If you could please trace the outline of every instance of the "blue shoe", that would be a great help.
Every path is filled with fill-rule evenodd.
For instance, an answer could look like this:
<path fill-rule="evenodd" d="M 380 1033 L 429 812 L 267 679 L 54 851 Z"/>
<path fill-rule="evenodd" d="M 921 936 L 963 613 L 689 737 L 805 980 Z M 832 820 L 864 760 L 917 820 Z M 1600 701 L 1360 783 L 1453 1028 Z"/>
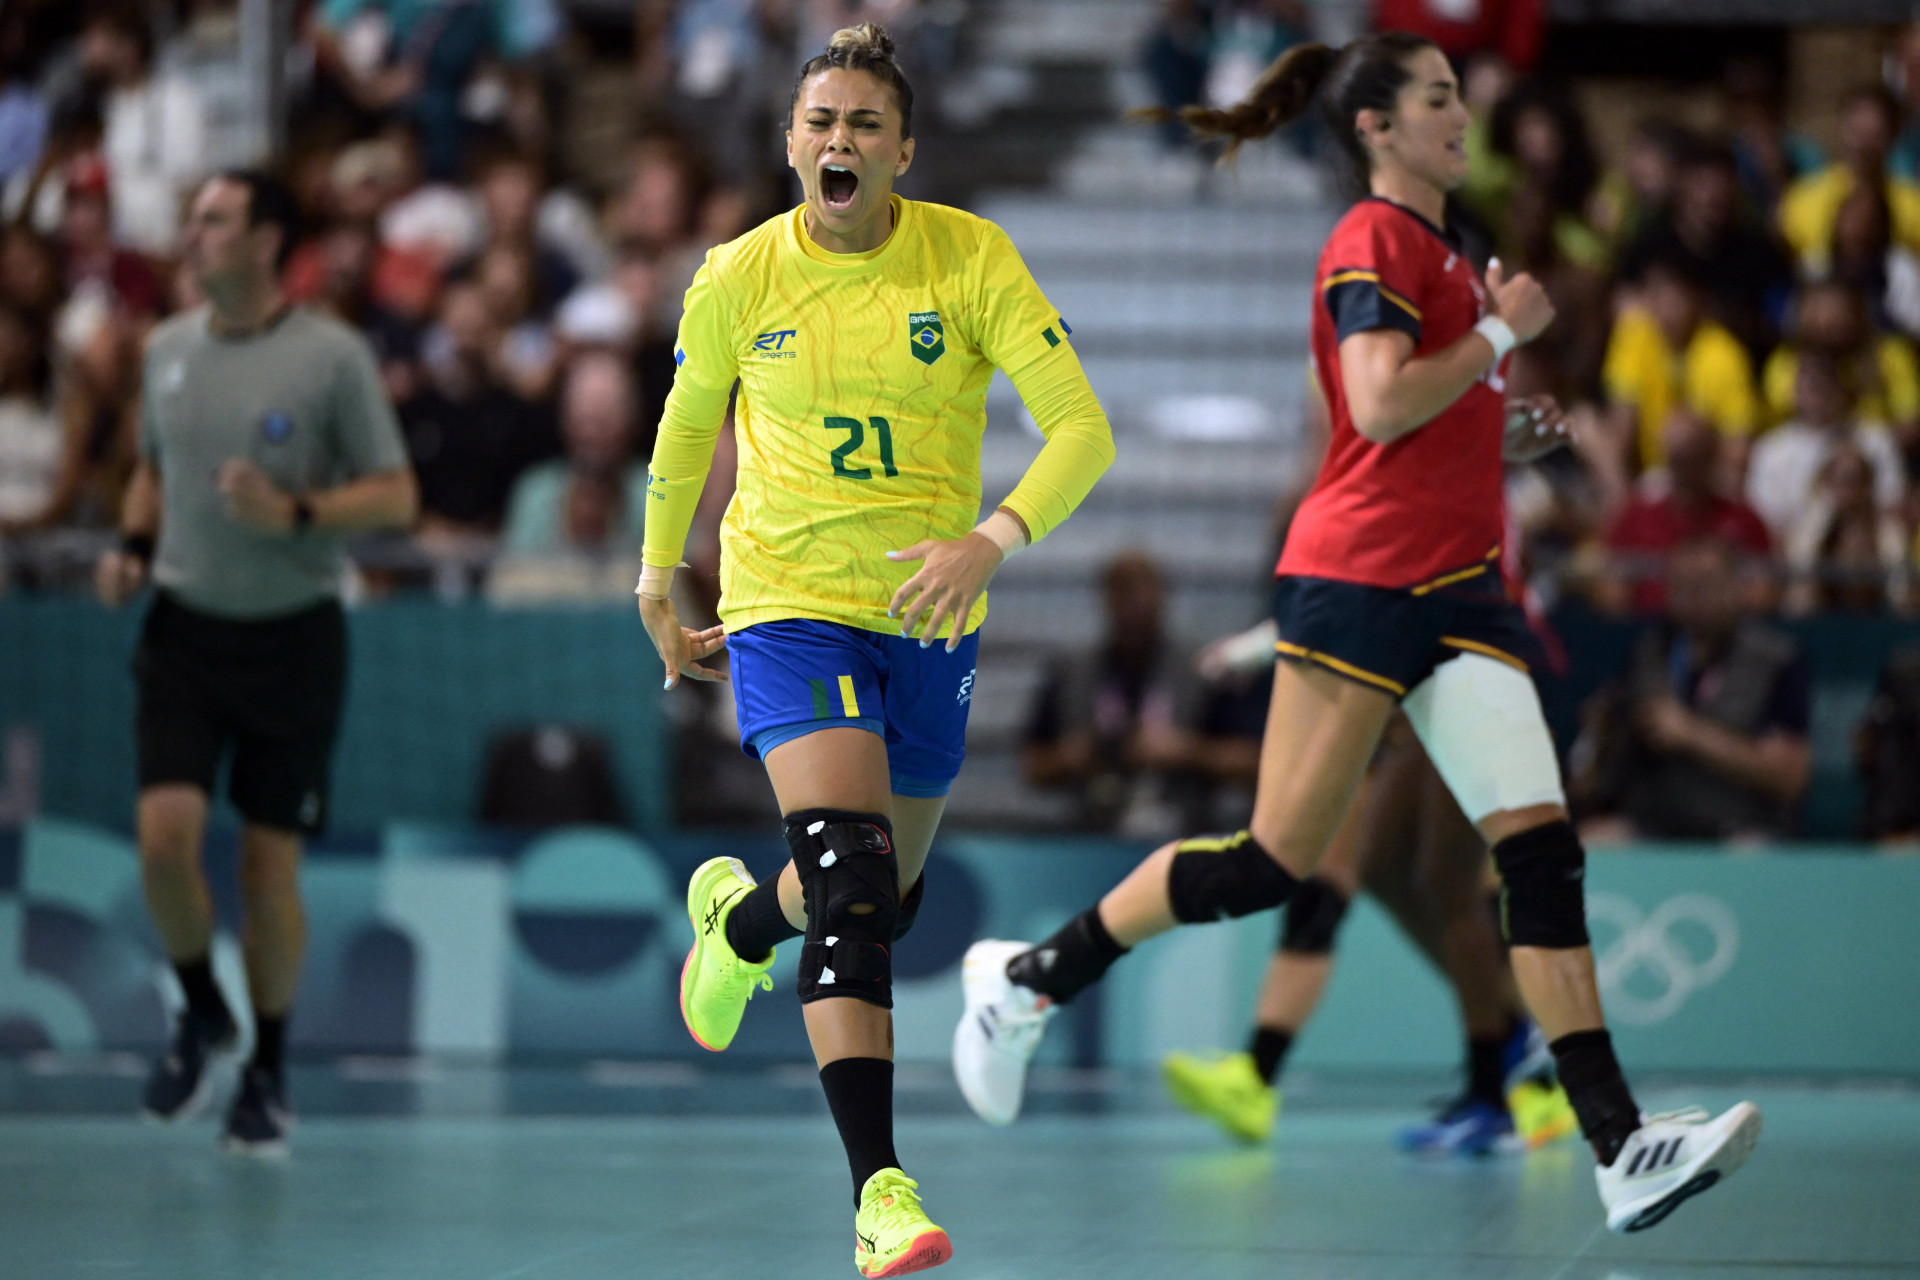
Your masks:
<path fill-rule="evenodd" d="M 1502 1064 L 1504 1089 L 1509 1092 L 1526 1082 L 1551 1082 L 1554 1078 L 1554 1059 L 1544 1034 L 1531 1018 L 1522 1016 L 1518 1021 L 1503 1050 Z"/>
<path fill-rule="evenodd" d="M 1469 1096 L 1456 1100 L 1432 1121 L 1400 1131 L 1395 1142 L 1401 1150 L 1424 1155 L 1458 1155 L 1481 1156 L 1520 1148 L 1510 1113 L 1503 1108 Z"/>

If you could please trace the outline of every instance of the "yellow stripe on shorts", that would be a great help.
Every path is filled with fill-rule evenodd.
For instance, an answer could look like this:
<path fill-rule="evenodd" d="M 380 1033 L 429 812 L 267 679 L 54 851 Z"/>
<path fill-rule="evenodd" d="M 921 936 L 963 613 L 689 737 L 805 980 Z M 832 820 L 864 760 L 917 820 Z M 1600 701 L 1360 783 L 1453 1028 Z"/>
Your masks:
<path fill-rule="evenodd" d="M 843 705 L 844 715 L 851 718 L 858 718 L 861 714 L 858 707 L 855 689 L 851 676 L 843 674 L 838 677 L 838 684 Z"/>

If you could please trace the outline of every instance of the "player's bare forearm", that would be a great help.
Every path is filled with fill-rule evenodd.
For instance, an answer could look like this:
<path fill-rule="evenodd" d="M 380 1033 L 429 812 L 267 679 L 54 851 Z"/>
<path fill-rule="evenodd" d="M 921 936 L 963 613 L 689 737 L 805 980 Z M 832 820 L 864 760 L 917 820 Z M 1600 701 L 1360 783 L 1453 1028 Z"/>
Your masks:
<path fill-rule="evenodd" d="M 143 459 L 135 468 L 123 497 L 120 524 L 121 531 L 125 534 L 150 537 L 157 536 L 160 524 L 161 500 L 158 472 L 151 462 Z"/>
<path fill-rule="evenodd" d="M 410 468 L 404 467 L 370 474 L 331 489 L 311 493 L 306 496 L 315 528 L 332 531 L 351 532 L 410 528 L 417 518 L 419 506 L 417 482 Z"/>
<path fill-rule="evenodd" d="M 1444 411 L 1486 374 L 1493 362 L 1494 349 L 1488 339 L 1473 331 L 1438 352 L 1414 359 L 1414 339 L 1399 330 L 1372 330 L 1351 335 L 1340 343 L 1339 354 L 1350 414 L 1357 432 L 1373 443 L 1386 445 L 1420 428 Z"/>

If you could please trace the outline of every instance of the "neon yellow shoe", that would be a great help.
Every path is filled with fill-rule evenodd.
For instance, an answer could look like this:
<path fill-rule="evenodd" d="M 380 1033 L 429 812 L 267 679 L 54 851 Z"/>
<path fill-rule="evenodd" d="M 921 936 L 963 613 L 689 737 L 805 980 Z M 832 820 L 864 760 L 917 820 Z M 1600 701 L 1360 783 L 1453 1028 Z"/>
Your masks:
<path fill-rule="evenodd" d="M 1186 1110 L 1216 1122 L 1231 1138 L 1256 1144 L 1268 1138 L 1277 1118 L 1281 1100 L 1280 1090 L 1262 1081 L 1250 1055 L 1244 1052 L 1206 1057 L 1176 1052 L 1163 1059 L 1163 1079 L 1174 1101 Z"/>
<path fill-rule="evenodd" d="M 1508 1092 L 1508 1104 L 1514 1121 L 1516 1133 L 1530 1150 L 1538 1148 L 1578 1131 L 1578 1119 L 1563 1088 L 1557 1083 L 1526 1079 Z"/>
<path fill-rule="evenodd" d="M 680 1006 L 684 1021 L 693 1038 L 703 1047 L 716 1052 L 727 1048 L 736 1034 L 746 1004 L 756 989 L 771 990 L 772 952 L 758 964 L 742 961 L 726 939 L 725 924 L 736 902 L 757 884 L 738 859 L 718 856 L 700 865 L 690 880 L 686 901 L 696 940 L 685 961 L 680 980 Z"/>
<path fill-rule="evenodd" d="M 935 1267 L 951 1259 L 954 1249 L 945 1231 L 927 1219 L 916 1193 L 917 1183 L 898 1168 L 879 1169 L 863 1186 L 855 1224 L 856 1238 L 855 1263 L 862 1275 L 870 1278 L 891 1277 Z"/>

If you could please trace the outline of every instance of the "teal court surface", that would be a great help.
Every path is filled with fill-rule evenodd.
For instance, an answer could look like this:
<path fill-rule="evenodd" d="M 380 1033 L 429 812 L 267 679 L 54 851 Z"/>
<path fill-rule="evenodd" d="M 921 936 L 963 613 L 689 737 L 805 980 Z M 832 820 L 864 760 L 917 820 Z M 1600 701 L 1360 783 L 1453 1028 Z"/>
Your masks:
<path fill-rule="evenodd" d="M 301 1120 L 286 1162 L 232 1159 L 216 1152 L 217 1117 L 165 1128 L 130 1118 L 140 1064 L 124 1057 L 76 1063 L 28 1058 L 0 1061 L 0 1276 L 7 1280 L 634 1280 L 853 1276 L 849 1179 L 809 1066 L 610 1063 L 506 1071 L 377 1059 L 301 1066 L 293 1079 Z M 933 1216 L 954 1238 L 956 1259 L 932 1274 L 957 1280 L 1255 1280 L 1797 1280 L 1920 1279 L 1920 1081 L 1649 1081 L 1640 1091 L 1649 1109 L 1752 1098 L 1766 1110 L 1766 1137 L 1742 1174 L 1641 1236 L 1604 1232 L 1586 1151 L 1571 1141 L 1524 1157 L 1432 1162 L 1396 1154 L 1390 1137 L 1445 1087 L 1441 1079 L 1346 1078 L 1323 1072 L 1291 1080 L 1275 1144 L 1236 1149 L 1159 1101 L 1152 1079 L 1132 1074 L 1037 1072 L 1029 1115 L 1008 1130 L 991 1130 L 968 1116 L 943 1068 L 901 1067 L 899 1149 Z"/>

